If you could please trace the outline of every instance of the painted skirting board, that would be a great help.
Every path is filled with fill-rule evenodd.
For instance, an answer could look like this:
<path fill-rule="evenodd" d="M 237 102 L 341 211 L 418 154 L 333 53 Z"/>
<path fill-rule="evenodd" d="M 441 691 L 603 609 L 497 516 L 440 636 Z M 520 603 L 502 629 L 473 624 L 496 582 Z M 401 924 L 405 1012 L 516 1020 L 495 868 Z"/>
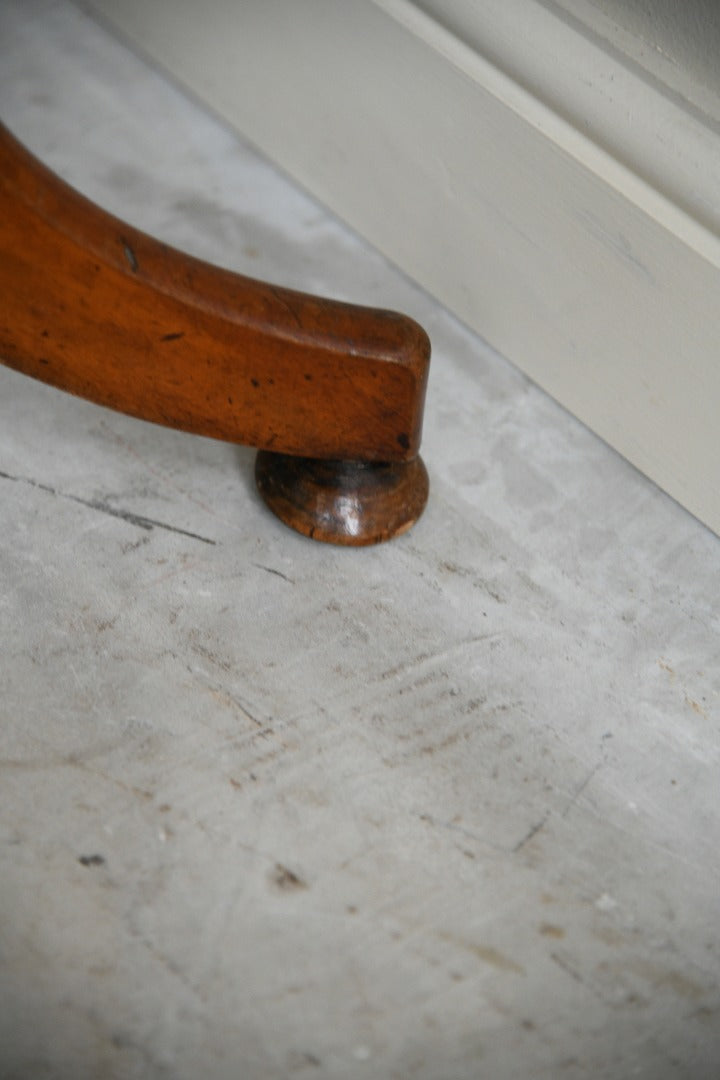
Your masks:
<path fill-rule="evenodd" d="M 393 0 L 232 0 L 90 0 L 85 4 L 184 84 L 370 240 L 591 428 L 714 530 L 720 533 L 720 367 L 716 356 L 720 339 L 720 136 L 715 118 L 606 39 L 553 4 L 532 0 L 491 0 L 481 5 Z"/>

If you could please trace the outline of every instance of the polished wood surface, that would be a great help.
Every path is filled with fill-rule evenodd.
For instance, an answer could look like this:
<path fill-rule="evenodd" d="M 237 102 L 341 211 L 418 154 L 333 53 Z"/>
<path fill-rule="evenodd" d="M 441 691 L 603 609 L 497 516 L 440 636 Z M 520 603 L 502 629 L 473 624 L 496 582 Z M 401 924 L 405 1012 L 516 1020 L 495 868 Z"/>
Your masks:
<path fill-rule="evenodd" d="M 345 462 L 301 458 L 261 451 L 256 459 L 256 479 L 259 490 L 266 503 L 281 520 L 297 531 L 315 540 L 350 546 L 362 546 L 382 542 L 406 532 L 421 515 L 428 497 L 428 476 L 421 458 L 406 462 Z"/>
<path fill-rule="evenodd" d="M 170 248 L 104 212 L 49 171 L 0 124 L 0 360 L 23 373 L 122 412 L 198 434 L 308 458 L 381 462 L 413 462 L 419 450 L 430 347 L 426 333 L 412 320 L 400 314 L 317 298 L 222 270 Z"/>

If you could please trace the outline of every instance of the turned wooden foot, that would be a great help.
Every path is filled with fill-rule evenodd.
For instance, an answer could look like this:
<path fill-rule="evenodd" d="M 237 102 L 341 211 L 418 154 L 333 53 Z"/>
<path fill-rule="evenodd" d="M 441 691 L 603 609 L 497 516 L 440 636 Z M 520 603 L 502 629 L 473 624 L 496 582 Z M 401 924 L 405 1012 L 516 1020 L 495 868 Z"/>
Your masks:
<path fill-rule="evenodd" d="M 71 189 L 35 159 L 0 124 L 0 362 L 47 383 L 131 415 L 198 434 L 258 447 L 257 478 L 261 495 L 282 520 L 304 534 L 328 542 L 359 545 L 382 541 L 404 532 L 421 515 L 427 496 L 427 474 L 418 456 L 430 352 L 428 337 L 416 323 L 402 315 L 318 298 L 257 281 L 215 267 L 165 246 L 108 214 Z"/>
<path fill-rule="evenodd" d="M 357 546 L 382 542 L 407 531 L 421 515 L 428 497 L 428 476 L 422 460 L 418 457 L 409 462 L 368 462 L 328 461 L 288 456 L 260 450 L 256 462 L 256 479 L 259 490 L 266 503 L 281 520 L 306 536 L 320 541 Z"/>

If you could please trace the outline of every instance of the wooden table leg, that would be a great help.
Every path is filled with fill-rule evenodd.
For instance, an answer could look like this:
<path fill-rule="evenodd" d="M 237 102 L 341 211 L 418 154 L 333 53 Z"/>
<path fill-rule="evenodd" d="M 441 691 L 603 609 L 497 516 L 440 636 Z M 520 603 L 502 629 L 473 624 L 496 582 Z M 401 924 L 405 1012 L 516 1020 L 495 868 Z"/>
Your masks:
<path fill-rule="evenodd" d="M 164 245 L 108 214 L 70 188 L 29 153 L 0 125 L 0 361 L 16 370 L 119 411 L 198 434 L 259 447 L 257 476 L 260 493 L 284 522 L 315 539 L 356 546 L 385 540 L 408 529 L 422 512 L 428 493 L 427 473 L 418 456 L 430 352 L 427 334 L 404 315 L 317 298 L 222 270 Z"/>

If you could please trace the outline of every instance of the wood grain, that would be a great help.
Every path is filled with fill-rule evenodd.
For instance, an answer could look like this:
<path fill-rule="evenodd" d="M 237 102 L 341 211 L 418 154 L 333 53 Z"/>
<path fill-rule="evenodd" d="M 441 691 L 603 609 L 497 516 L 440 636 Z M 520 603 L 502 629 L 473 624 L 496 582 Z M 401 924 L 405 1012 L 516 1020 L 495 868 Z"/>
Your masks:
<path fill-rule="evenodd" d="M 419 449 L 430 349 L 427 334 L 412 320 L 399 314 L 318 298 L 237 275 L 178 252 L 113 217 L 71 189 L 33 157 L 0 124 L 0 361 L 23 373 L 122 412 L 187 431 L 282 453 L 314 458 L 404 462 L 414 459 Z"/>

